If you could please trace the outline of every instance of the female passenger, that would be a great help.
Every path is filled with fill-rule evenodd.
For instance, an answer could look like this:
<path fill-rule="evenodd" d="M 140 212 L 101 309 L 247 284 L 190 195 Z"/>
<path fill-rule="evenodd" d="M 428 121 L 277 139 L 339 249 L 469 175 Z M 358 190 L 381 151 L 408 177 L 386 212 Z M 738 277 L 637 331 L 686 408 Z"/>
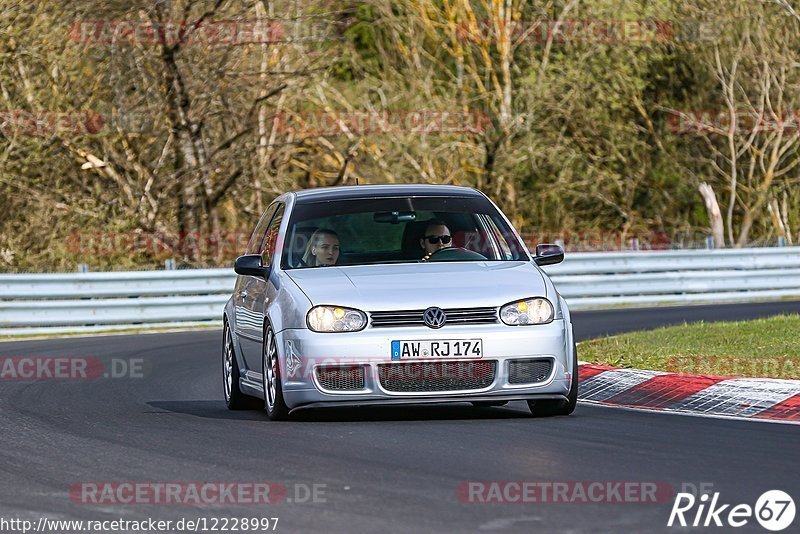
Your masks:
<path fill-rule="evenodd" d="M 317 229 L 311 236 L 302 259 L 304 266 L 310 267 L 335 265 L 339 257 L 340 251 L 340 244 L 337 232 L 327 229 Z"/>

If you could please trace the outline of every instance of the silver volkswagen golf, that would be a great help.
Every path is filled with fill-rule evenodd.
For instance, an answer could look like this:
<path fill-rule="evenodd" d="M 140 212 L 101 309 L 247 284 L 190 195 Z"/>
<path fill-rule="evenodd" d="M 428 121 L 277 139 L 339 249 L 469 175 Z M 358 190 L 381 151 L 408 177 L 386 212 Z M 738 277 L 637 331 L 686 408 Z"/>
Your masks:
<path fill-rule="evenodd" d="M 515 400 L 525 400 L 534 415 L 570 415 L 577 401 L 577 357 L 568 307 L 540 266 L 563 261 L 564 251 L 556 245 L 538 245 L 533 258 L 504 214 L 482 193 L 471 188 L 430 185 L 378 185 L 314 189 L 287 193 L 276 199 L 261 217 L 243 255 L 235 261 L 236 286 L 224 310 L 223 378 L 225 399 L 230 410 L 265 406 L 270 420 L 286 419 L 294 410 L 313 407 L 466 402 L 479 406 L 500 406 Z"/>

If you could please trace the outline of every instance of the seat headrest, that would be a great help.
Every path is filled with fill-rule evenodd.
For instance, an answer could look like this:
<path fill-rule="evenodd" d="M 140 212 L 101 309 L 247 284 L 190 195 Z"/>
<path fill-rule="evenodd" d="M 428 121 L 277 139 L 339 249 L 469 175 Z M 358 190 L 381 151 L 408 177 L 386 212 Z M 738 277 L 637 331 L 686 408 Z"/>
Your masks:
<path fill-rule="evenodd" d="M 406 223 L 402 237 L 401 248 L 404 256 L 410 259 L 418 259 L 424 257 L 424 250 L 420 247 L 419 242 L 429 222 L 430 221 L 415 221 Z"/>
<path fill-rule="evenodd" d="M 289 253 L 288 262 L 290 266 L 294 268 L 299 266 L 306 249 L 311 236 L 317 229 L 317 227 L 302 227 L 300 228 L 295 228 L 294 236 L 289 248 Z"/>

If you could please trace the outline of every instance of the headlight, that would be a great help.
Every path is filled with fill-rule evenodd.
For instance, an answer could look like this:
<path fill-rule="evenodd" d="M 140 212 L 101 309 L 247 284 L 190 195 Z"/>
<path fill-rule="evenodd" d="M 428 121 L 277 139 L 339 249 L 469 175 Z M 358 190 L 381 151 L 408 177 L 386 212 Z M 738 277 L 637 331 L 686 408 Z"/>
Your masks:
<path fill-rule="evenodd" d="M 554 311 L 550 302 L 544 298 L 532 298 L 509 303 L 500 308 L 500 319 L 507 325 L 516 326 L 542 324 L 551 322 L 554 317 Z"/>
<path fill-rule="evenodd" d="M 312 331 L 319 332 L 350 332 L 362 330 L 366 326 L 367 318 L 365 313 L 355 309 L 333 306 L 315 306 L 307 313 L 307 324 Z"/>

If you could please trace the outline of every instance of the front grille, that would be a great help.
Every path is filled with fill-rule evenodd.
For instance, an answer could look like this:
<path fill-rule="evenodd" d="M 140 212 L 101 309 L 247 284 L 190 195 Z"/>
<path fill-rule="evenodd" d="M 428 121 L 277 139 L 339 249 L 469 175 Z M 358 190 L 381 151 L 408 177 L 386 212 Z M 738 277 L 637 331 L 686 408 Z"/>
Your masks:
<path fill-rule="evenodd" d="M 447 317 L 445 326 L 459 324 L 489 324 L 498 322 L 498 313 L 496 307 L 482 307 L 478 308 L 461 308 L 443 309 Z M 423 319 L 424 310 L 407 310 L 403 311 L 388 311 L 370 312 L 371 322 L 371 327 L 392 327 L 415 326 L 425 326 Z"/>
<path fill-rule="evenodd" d="M 521 384 L 536 383 L 544 381 L 551 373 L 553 363 L 551 359 L 517 359 L 509 361 L 509 376 L 508 380 L 509 384 Z"/>
<path fill-rule="evenodd" d="M 316 368 L 316 373 L 317 379 L 322 388 L 332 391 L 351 391 L 364 389 L 364 377 L 365 375 L 363 366 L 325 366 Z"/>
<path fill-rule="evenodd" d="M 381 386 L 387 391 L 396 392 L 420 392 L 474 390 L 489 387 L 494 381 L 497 361 L 474 361 L 420 362 L 385 364 L 378 365 L 378 374 Z"/>

